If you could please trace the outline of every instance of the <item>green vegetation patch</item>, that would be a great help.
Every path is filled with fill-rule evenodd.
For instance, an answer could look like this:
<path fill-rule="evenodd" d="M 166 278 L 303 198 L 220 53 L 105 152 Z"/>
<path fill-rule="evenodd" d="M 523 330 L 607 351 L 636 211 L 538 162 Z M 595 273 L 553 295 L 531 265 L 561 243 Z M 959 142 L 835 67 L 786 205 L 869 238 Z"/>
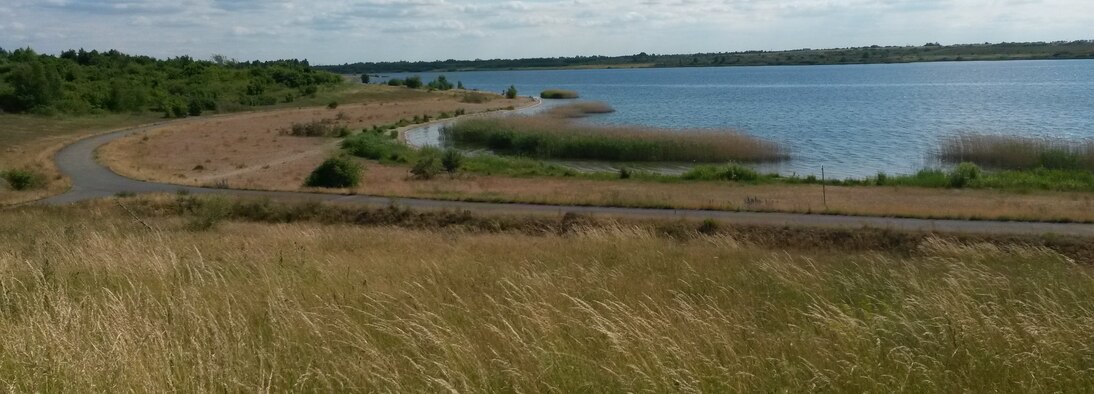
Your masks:
<path fill-rule="evenodd" d="M 307 61 L 287 60 L 264 62 L 237 62 L 221 58 L 211 61 L 195 60 L 186 56 L 163 60 L 142 56 L 133 56 L 114 51 L 65 51 L 59 56 L 41 55 L 28 48 L 10 52 L 0 49 L 0 80 L 7 82 L 0 85 L 0 109 L 8 113 L 77 114 L 161 112 L 165 117 L 174 118 L 201 115 L 208 111 L 224 112 L 245 107 L 264 106 L 293 102 L 298 98 L 315 96 L 322 88 L 340 85 L 343 81 L 338 75 L 313 69 Z"/>
<path fill-rule="evenodd" d="M 338 156 L 326 160 L 311 173 L 305 181 L 305 185 L 309 187 L 336 188 L 341 188 L 354 187 L 360 184 L 361 178 L 362 167 L 358 162 L 351 158 L 342 156 Z"/>
<path fill-rule="evenodd" d="M 45 177 L 36 171 L 23 169 L 14 169 L 12 170 L 0 171 L 0 178 L 12 189 L 18 191 L 30 190 L 44 186 L 46 182 Z"/>

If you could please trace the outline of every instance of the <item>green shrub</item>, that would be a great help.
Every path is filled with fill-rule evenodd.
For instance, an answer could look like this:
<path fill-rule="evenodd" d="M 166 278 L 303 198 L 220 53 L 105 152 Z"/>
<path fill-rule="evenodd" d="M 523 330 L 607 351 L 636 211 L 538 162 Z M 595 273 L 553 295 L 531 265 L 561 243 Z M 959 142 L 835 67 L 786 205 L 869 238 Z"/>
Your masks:
<path fill-rule="evenodd" d="M 338 108 L 339 104 L 337 101 L 331 101 L 327 106 L 328 109 L 334 109 Z"/>
<path fill-rule="evenodd" d="M 355 156 L 373 160 L 389 160 L 397 162 L 403 161 L 399 159 L 409 156 L 410 148 L 396 141 L 389 136 L 376 133 L 362 133 L 349 137 L 342 142 L 342 148 L 348 153 Z"/>
<path fill-rule="evenodd" d="M 745 182 L 756 181 L 761 177 L 755 170 L 750 168 L 736 164 L 721 165 L 723 166 L 704 165 L 696 166 L 684 174 L 682 178 L 686 180 L 719 180 Z"/>
<path fill-rule="evenodd" d="M 410 171 L 414 179 L 423 180 L 428 180 L 433 178 L 445 168 L 442 165 L 440 156 L 436 149 L 428 148 L 424 148 L 420 153 L 417 161 L 415 162 Z"/>
<path fill-rule="evenodd" d="M 518 92 L 514 85 L 511 85 L 506 91 L 505 95 L 507 99 L 514 99 L 518 96 Z"/>
<path fill-rule="evenodd" d="M 22 191 L 38 188 L 44 186 L 45 182 L 45 177 L 35 171 L 22 169 L 18 169 L 0 172 L 0 178 L 3 178 L 6 182 L 13 190 Z"/>
<path fill-rule="evenodd" d="M 975 164 L 968 162 L 964 162 L 957 165 L 949 174 L 949 186 L 955 188 L 962 188 L 981 177 L 982 173 L 981 169 Z"/>
<path fill-rule="evenodd" d="M 630 179 L 632 175 L 630 171 L 625 167 L 623 167 L 619 169 L 619 178 L 622 179 Z"/>
<path fill-rule="evenodd" d="M 454 174 L 461 168 L 463 161 L 463 154 L 455 149 L 446 149 L 441 159 L 441 164 L 445 171 L 450 174 Z"/>
<path fill-rule="evenodd" d="M 391 78 L 393 79 L 388 80 L 387 84 L 390 86 L 404 86 L 405 84 L 404 80 L 396 78 Z"/>
<path fill-rule="evenodd" d="M 311 173 L 305 181 L 305 185 L 310 187 L 339 188 L 354 187 L 360 184 L 362 168 L 360 164 L 350 158 L 341 156 L 328 159 L 324 162 Z"/>
<path fill-rule="evenodd" d="M 226 199 L 220 196 L 201 200 L 200 203 L 195 203 L 192 197 L 183 197 L 186 199 L 191 199 L 190 203 L 193 215 L 187 222 L 187 229 L 194 231 L 205 231 L 213 228 L 222 221 L 229 218 L 233 207 L 232 203 Z"/>
<path fill-rule="evenodd" d="M 404 82 L 405 86 L 409 88 L 416 89 L 423 87 L 423 83 L 420 76 L 413 76 L 407 78 Z"/>

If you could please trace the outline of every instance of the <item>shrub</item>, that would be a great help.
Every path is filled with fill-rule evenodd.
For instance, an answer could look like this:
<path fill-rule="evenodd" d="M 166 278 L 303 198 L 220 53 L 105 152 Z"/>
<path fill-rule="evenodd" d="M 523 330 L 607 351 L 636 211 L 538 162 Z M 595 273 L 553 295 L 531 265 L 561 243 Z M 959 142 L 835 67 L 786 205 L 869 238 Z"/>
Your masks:
<path fill-rule="evenodd" d="M 409 88 L 415 89 L 422 88 L 423 84 L 420 76 L 413 76 L 407 78 L 404 82 L 405 86 Z"/>
<path fill-rule="evenodd" d="M 578 93 L 572 90 L 554 89 L 549 89 L 541 92 L 540 97 L 546 99 L 575 99 L 580 97 Z"/>
<path fill-rule="evenodd" d="M 401 79 L 395 78 L 391 78 L 393 79 L 388 80 L 387 84 L 390 86 L 403 86 L 405 85 L 405 81 Z"/>
<path fill-rule="evenodd" d="M 443 170 L 442 164 L 438 154 L 435 149 L 427 148 L 422 150 L 417 161 L 415 162 L 410 171 L 414 179 L 423 180 L 428 180 L 433 178 Z"/>
<path fill-rule="evenodd" d="M 507 99 L 514 99 L 518 96 L 518 92 L 514 85 L 512 85 L 506 90 L 505 95 Z"/>
<path fill-rule="evenodd" d="M 281 134 L 286 135 L 302 137 L 337 137 L 342 138 L 350 134 L 349 129 L 344 126 L 336 126 L 332 120 L 323 120 L 307 123 L 294 123 L 288 130 L 282 130 Z"/>
<path fill-rule="evenodd" d="M 311 187 L 338 188 L 355 187 L 360 183 L 362 166 L 351 158 L 338 156 L 329 159 L 324 162 L 311 173 L 305 181 L 305 185 Z"/>
<path fill-rule="evenodd" d="M 631 178 L 632 175 L 630 171 L 625 167 L 623 167 L 619 169 L 619 178 L 622 179 L 627 179 Z"/>
<path fill-rule="evenodd" d="M 453 89 L 454 86 L 450 83 L 444 75 L 440 75 L 434 80 L 429 83 L 428 86 L 433 89 L 438 90 L 445 91 Z"/>
<path fill-rule="evenodd" d="M 958 188 L 962 188 L 966 186 L 971 182 L 980 178 L 982 174 L 981 169 L 975 164 L 968 162 L 964 162 L 957 165 L 949 174 L 949 181 L 950 187 Z"/>
<path fill-rule="evenodd" d="M 13 190 L 20 191 L 28 190 L 42 187 L 45 183 L 45 177 L 35 171 L 22 169 L 17 169 L 0 172 L 0 178 L 3 178 L 6 182 Z"/>
<path fill-rule="evenodd" d="M 441 164 L 445 171 L 450 174 L 454 174 L 461 168 L 464 159 L 462 153 L 455 149 L 446 149 L 441 158 Z"/>
<path fill-rule="evenodd" d="M 328 109 L 334 109 L 338 108 L 339 104 L 337 101 L 331 101 L 327 106 Z"/>
<path fill-rule="evenodd" d="M 230 216 L 232 209 L 232 203 L 222 197 L 215 197 L 206 199 L 200 203 L 191 203 L 194 214 L 187 223 L 187 229 L 194 231 L 204 231 L 212 229 L 216 225 Z"/>
<path fill-rule="evenodd" d="M 355 156 L 373 160 L 389 160 L 395 162 L 405 162 L 411 155 L 411 150 L 406 145 L 402 144 L 394 139 L 398 136 L 393 129 L 390 134 L 386 135 L 378 133 L 362 133 L 348 138 L 342 142 L 342 148 L 348 153 Z"/>
<path fill-rule="evenodd" d="M 760 178 L 759 174 L 754 170 L 750 168 L 736 164 L 721 165 L 723 166 L 702 165 L 694 167 L 683 175 L 682 178 L 688 180 L 719 180 L 744 182 L 755 181 Z"/>

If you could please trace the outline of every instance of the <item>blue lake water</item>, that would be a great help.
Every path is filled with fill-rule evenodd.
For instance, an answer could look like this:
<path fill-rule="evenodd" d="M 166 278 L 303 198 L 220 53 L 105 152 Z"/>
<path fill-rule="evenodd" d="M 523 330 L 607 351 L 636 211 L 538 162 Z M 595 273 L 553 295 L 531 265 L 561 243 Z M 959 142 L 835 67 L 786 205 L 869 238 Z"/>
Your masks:
<path fill-rule="evenodd" d="M 466 87 L 499 92 L 514 84 L 523 95 L 535 95 L 548 87 L 580 91 L 582 99 L 606 101 L 617 109 L 617 113 L 594 117 L 587 121 L 611 124 L 631 124 L 676 128 L 729 128 L 778 142 L 789 148 L 794 159 L 765 169 L 790 174 L 819 174 L 822 165 L 833 177 L 863 177 L 880 172 L 907 173 L 938 164 L 931 158 L 943 137 L 968 132 L 1094 140 L 1094 60 L 1054 61 L 962 62 L 874 65 L 578 70 L 520 71 L 491 71 L 444 73 L 451 82 L 462 81 Z M 432 80 L 437 73 L 422 73 L 423 80 Z"/>

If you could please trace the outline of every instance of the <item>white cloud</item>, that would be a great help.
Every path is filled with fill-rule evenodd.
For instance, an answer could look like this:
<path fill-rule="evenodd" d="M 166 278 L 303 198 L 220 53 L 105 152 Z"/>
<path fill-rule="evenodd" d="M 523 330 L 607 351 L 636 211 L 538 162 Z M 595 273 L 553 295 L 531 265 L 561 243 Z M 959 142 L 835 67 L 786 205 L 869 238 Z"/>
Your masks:
<path fill-rule="evenodd" d="M 915 44 L 931 41 L 950 43 L 968 42 L 1089 39 L 1094 20 L 1094 3 L 1085 0 L 495 0 L 39 0 L 5 0 L 0 10 L 0 47 L 30 46 L 54 52 L 69 48 L 117 49 L 163 57 L 187 54 L 201 58 L 217 52 L 242 59 L 306 57 L 319 64 L 374 60 L 472 58 L 681 52 L 834 47 L 876 44 Z M 35 34 L 11 34 L 22 25 L 34 26 Z"/>

